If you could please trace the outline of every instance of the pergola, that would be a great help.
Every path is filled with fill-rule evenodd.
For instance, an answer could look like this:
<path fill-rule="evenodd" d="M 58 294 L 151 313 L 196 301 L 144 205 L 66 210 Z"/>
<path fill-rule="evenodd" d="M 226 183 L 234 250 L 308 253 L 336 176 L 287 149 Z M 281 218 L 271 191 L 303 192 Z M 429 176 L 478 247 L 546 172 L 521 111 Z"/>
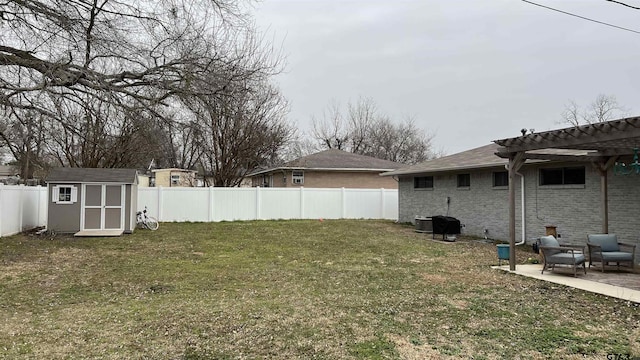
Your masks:
<path fill-rule="evenodd" d="M 582 162 L 591 163 L 600 174 L 601 184 L 601 199 L 602 233 L 608 233 L 608 192 L 607 173 L 619 159 L 634 154 L 634 149 L 640 148 L 640 116 L 567 128 L 557 130 L 528 134 L 517 137 L 497 140 L 493 142 L 501 146 L 496 154 L 500 157 L 509 159 L 508 169 L 509 179 L 509 200 L 510 270 L 515 270 L 515 189 L 514 182 L 516 174 L 527 159 L 542 160 Z"/>

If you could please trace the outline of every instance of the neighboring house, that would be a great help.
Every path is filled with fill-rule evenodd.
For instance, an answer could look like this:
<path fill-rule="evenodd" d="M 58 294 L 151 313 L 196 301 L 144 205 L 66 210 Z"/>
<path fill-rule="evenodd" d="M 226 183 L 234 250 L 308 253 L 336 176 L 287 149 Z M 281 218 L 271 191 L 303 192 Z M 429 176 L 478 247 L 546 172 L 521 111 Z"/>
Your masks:
<path fill-rule="evenodd" d="M 151 178 L 150 175 L 146 174 L 138 173 L 138 187 L 149 187 L 150 185 Z"/>
<path fill-rule="evenodd" d="M 334 149 L 330 149 L 293 160 L 278 167 L 255 172 L 249 175 L 252 181 L 252 186 L 271 187 L 297 187 L 318 188 L 374 188 L 397 189 L 397 182 L 392 177 L 381 177 L 380 173 L 400 168 L 402 164 Z"/>
<path fill-rule="evenodd" d="M 0 165 L 0 183 L 11 184 L 16 184 L 19 182 L 20 178 L 18 172 L 15 167 L 8 165 Z"/>
<path fill-rule="evenodd" d="M 17 173 L 16 169 L 12 166 L 6 165 L 0 165 L 0 179 L 5 179 L 10 177 L 14 177 Z"/>
<path fill-rule="evenodd" d="M 180 169 L 176 168 L 168 168 L 166 169 L 156 169 L 152 170 L 152 179 L 151 186 L 162 187 L 194 187 L 198 185 L 197 177 L 197 171 L 193 170 Z"/>
<path fill-rule="evenodd" d="M 49 194 L 47 225 L 48 230 L 63 233 L 75 233 L 75 236 L 118 236 L 125 232 L 133 232 L 136 225 L 137 199 L 137 170 L 133 169 L 91 168 L 53 168 L 46 179 Z"/>
<path fill-rule="evenodd" d="M 630 118 L 603 124 L 596 124 L 532 134 L 498 141 L 494 144 L 484 146 L 383 174 L 399 178 L 399 222 L 414 222 L 417 216 L 449 215 L 458 218 L 464 226 L 463 233 L 502 240 L 510 240 L 509 184 L 508 157 L 515 163 L 520 160 L 514 174 L 515 229 L 516 241 L 524 239 L 530 244 L 534 239 L 545 234 L 546 225 L 556 226 L 560 242 L 585 244 L 588 233 L 616 233 L 622 241 L 639 243 L 638 215 L 640 211 L 640 175 L 618 175 L 612 170 L 614 162 L 620 160 L 630 162 L 634 144 L 640 144 L 640 118 Z M 608 171 L 600 172 L 607 165 Z"/>

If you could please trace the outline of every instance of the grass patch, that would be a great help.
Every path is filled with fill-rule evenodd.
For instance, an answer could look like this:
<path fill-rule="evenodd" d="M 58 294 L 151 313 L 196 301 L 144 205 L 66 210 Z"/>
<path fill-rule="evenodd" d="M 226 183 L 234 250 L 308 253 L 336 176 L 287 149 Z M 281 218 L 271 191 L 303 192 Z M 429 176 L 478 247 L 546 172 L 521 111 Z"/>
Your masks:
<path fill-rule="evenodd" d="M 606 358 L 608 353 L 640 355 L 640 317 L 635 304 L 529 279 L 490 269 L 498 262 L 495 246 L 463 237 L 453 244 L 431 241 L 428 235 L 415 233 L 411 227 L 384 221 L 263 221 L 207 223 L 164 223 L 157 232 L 143 231 L 117 238 L 76 238 L 60 236 L 52 239 L 20 234 L 0 240 L 0 358 L 66 358 L 235 359 L 239 358 L 336 359 L 514 358 L 531 359 L 556 358 Z M 533 255 L 519 251 L 518 263 L 524 263 Z"/>

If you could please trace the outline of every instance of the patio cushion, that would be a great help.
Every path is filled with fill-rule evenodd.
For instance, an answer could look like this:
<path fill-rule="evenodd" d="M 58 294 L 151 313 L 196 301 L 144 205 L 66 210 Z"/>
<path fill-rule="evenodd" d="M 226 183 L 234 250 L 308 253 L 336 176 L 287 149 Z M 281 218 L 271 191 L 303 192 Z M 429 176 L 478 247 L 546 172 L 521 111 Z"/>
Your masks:
<path fill-rule="evenodd" d="M 547 235 L 549 236 L 544 236 L 540 237 L 540 246 L 545 247 L 558 247 L 560 246 L 558 242 L 553 235 Z M 548 249 L 547 254 L 551 255 L 556 254 L 560 252 L 559 250 L 549 250 Z"/>
<path fill-rule="evenodd" d="M 612 262 L 633 261 L 633 254 L 628 252 L 611 251 L 609 252 L 603 252 L 601 257 L 603 261 L 608 262 L 606 261 Z"/>
<path fill-rule="evenodd" d="M 557 253 L 549 257 L 550 262 L 557 264 L 580 264 L 584 262 L 585 258 L 584 254 L 580 254 L 564 253 Z"/>
<path fill-rule="evenodd" d="M 617 236 L 614 234 L 590 234 L 587 241 L 593 244 L 600 245 L 602 252 L 617 252 L 620 250 L 618 245 Z"/>

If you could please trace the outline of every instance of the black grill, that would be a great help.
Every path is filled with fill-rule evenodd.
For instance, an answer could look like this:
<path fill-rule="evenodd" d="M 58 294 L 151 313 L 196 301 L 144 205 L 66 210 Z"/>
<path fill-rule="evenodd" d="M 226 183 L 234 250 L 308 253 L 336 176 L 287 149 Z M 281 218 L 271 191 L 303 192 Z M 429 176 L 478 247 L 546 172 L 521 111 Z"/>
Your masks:
<path fill-rule="evenodd" d="M 447 216 L 439 215 L 437 216 L 432 216 L 433 232 L 434 239 L 436 234 L 442 234 L 445 240 L 446 236 L 447 235 L 461 234 L 461 225 L 459 220 L 453 217 Z"/>

